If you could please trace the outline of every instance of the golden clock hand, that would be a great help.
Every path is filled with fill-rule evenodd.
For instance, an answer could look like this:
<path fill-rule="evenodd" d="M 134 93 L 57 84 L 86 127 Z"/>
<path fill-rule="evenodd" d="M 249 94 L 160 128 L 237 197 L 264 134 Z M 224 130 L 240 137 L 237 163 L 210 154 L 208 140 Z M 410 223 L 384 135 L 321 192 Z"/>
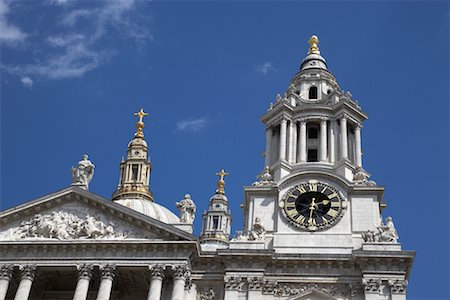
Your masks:
<path fill-rule="evenodd" d="M 320 204 L 327 205 L 330 201 L 326 199 L 322 200 L 321 202 L 315 203 L 316 205 Z"/>

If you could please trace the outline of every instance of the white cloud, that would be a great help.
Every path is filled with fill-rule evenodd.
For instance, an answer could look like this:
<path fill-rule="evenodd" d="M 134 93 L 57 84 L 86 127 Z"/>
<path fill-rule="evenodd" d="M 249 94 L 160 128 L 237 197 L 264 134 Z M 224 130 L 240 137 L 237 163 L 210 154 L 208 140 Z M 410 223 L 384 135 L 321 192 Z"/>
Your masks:
<path fill-rule="evenodd" d="M 33 81 L 31 78 L 24 76 L 21 79 L 21 83 L 22 83 L 24 87 L 31 89 L 33 85 L 34 82 Z"/>
<path fill-rule="evenodd" d="M 81 77 L 107 62 L 116 54 L 116 50 L 112 47 L 105 46 L 104 39 L 113 36 L 123 40 L 131 40 L 139 45 L 152 38 L 147 28 L 136 23 L 136 14 L 132 14 L 136 4 L 134 0 L 117 0 L 111 1 L 97 2 L 99 6 L 87 10 L 78 7 L 70 10 L 64 9 L 61 14 L 59 23 L 55 24 L 55 30 L 59 33 L 39 39 L 45 43 L 39 47 L 46 47 L 45 56 L 41 55 L 33 59 L 33 63 L 11 66 L 5 65 L 1 66 L 6 72 L 21 76 L 38 76 L 49 79 L 60 79 Z M 65 0 L 56 0 L 51 3 L 60 4 L 65 4 Z"/>
<path fill-rule="evenodd" d="M 25 33 L 16 26 L 9 23 L 7 19 L 7 15 L 9 12 L 9 8 L 8 3 L 4 0 L 0 0 L 0 44 L 13 44 L 24 41 L 28 34 Z"/>
<path fill-rule="evenodd" d="M 266 62 L 262 64 L 261 64 L 256 67 L 256 71 L 260 73 L 265 75 L 272 71 L 275 71 L 275 69 L 272 64 L 271 62 Z"/>
<path fill-rule="evenodd" d="M 178 121 L 176 124 L 178 132 L 179 131 L 192 132 L 196 132 L 201 130 L 207 126 L 208 122 L 209 121 L 205 118 L 199 118 L 195 119 L 189 119 Z"/>

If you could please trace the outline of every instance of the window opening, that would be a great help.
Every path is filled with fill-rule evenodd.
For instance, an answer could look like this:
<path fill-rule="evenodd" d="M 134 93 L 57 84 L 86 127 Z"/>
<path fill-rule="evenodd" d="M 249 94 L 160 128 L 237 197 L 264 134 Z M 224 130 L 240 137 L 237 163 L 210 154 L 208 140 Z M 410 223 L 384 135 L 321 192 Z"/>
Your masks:
<path fill-rule="evenodd" d="M 317 162 L 318 160 L 318 150 L 316 149 L 308 149 L 308 154 L 307 161 L 310 162 Z"/>
<path fill-rule="evenodd" d="M 316 94 L 318 94 L 317 87 L 313 86 L 312 85 L 309 89 L 309 99 L 317 99 L 318 95 Z"/>

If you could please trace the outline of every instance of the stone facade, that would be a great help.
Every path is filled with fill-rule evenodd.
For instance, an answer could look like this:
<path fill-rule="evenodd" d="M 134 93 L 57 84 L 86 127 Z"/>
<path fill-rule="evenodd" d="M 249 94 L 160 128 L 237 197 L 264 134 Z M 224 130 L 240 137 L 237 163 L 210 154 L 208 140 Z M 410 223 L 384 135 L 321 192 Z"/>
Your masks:
<path fill-rule="evenodd" d="M 176 203 L 180 217 L 156 203 L 149 185 L 151 166 L 143 131 L 145 112 L 141 109 L 138 113 L 137 131 L 128 146 L 126 159 L 120 161 L 120 179 L 111 201 L 88 191 L 88 184 L 93 175 L 93 165 L 85 156 L 72 171 L 73 183 L 70 187 L 0 213 L 0 300 L 51 299 L 110 299 L 187 300 L 240 299 L 252 300 L 263 299 L 307 300 L 336 299 L 397 300 L 406 299 L 407 282 L 415 252 L 402 250 L 392 217 L 382 218 L 384 188 L 375 183 L 363 167 L 361 141 L 362 124 L 367 117 L 351 93 L 342 91 L 319 50 L 317 37 L 312 36 L 308 54 L 283 95 L 279 94 L 261 119 L 266 126 L 265 165 L 256 182 L 244 188 L 244 228 L 232 236 L 229 203 L 224 190 L 226 171 L 220 170 L 217 190 L 210 199 L 208 209 L 202 214 L 203 228 L 199 238 L 192 234 L 192 223 L 196 215 L 196 205 L 189 195 Z"/>

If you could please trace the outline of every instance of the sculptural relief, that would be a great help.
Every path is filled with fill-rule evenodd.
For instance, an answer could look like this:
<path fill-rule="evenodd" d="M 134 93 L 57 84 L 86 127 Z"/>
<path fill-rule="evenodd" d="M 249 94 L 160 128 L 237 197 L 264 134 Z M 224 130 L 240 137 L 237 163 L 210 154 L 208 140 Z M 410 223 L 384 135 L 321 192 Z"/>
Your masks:
<path fill-rule="evenodd" d="M 118 239 L 127 237 L 128 233 L 115 231 L 113 222 L 106 223 L 100 220 L 99 216 L 94 217 L 94 216 L 88 214 L 84 217 L 79 217 L 71 213 L 63 211 L 54 211 L 45 215 L 37 214 L 32 218 L 26 221 L 22 221 L 19 227 L 14 231 L 13 235 L 14 239 L 23 239 L 32 238 L 65 240 L 70 239 Z"/>
<path fill-rule="evenodd" d="M 264 240 L 266 231 L 264 227 L 260 218 L 258 217 L 256 217 L 253 226 L 252 230 L 250 231 L 248 236 L 248 240 Z"/>

